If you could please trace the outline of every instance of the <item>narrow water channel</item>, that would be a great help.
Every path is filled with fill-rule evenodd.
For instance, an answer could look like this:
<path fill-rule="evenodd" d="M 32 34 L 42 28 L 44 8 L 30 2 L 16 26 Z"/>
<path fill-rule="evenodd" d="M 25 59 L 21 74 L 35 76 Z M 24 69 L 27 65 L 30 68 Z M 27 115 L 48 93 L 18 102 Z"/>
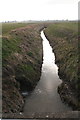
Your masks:
<path fill-rule="evenodd" d="M 29 97 L 28 96 L 25 102 L 24 113 L 31 112 L 54 112 L 52 113 L 60 112 L 58 113 L 62 112 L 71 111 L 71 108 L 70 108 L 66 105 L 63 103 L 62 102 L 58 93 L 57 92 L 57 88 L 60 83 L 61 85 L 61 80 L 59 79 L 58 72 L 58 68 L 56 64 L 55 63 L 55 56 L 49 43 L 45 36 L 43 31 L 41 31 L 41 36 L 43 40 L 43 58 L 42 73 L 41 78 L 37 85 L 35 89 Z"/>

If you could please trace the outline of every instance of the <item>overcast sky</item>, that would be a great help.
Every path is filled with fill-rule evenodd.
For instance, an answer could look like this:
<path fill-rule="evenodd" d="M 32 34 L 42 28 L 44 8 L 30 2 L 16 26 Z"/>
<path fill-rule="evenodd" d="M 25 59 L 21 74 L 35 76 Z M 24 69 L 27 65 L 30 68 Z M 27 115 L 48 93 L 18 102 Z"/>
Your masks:
<path fill-rule="evenodd" d="M 18 20 L 16 21 L 32 20 L 59 20 L 66 19 L 73 20 L 78 19 L 78 1 L 80 0 L 0 0 L 0 22 L 3 21 L 11 21 Z"/>

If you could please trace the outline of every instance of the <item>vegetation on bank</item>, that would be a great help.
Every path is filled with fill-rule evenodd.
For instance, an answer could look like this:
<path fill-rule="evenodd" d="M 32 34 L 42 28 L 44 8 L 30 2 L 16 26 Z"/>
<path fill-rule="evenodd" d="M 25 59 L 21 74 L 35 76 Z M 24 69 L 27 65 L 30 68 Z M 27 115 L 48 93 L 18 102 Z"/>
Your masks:
<path fill-rule="evenodd" d="M 76 22 L 65 22 L 61 23 L 56 23 L 52 24 L 48 27 L 45 29 L 45 33 L 50 42 L 51 46 L 52 46 L 55 53 L 56 59 L 56 64 L 58 65 L 59 69 L 59 75 L 60 77 L 63 81 L 63 83 L 59 86 L 58 91 L 60 94 L 62 100 L 67 102 L 68 103 L 73 106 L 74 109 L 80 109 L 80 101 L 79 103 L 80 97 L 79 91 L 80 89 L 80 79 L 79 81 L 80 76 L 78 69 L 79 62 L 78 57 L 79 53 L 78 48 L 78 23 Z"/>
<path fill-rule="evenodd" d="M 20 94 L 24 91 L 29 91 L 33 90 L 39 80 L 42 62 L 42 41 L 40 37 L 40 30 L 47 26 L 46 30 L 45 28 L 45 33 L 55 53 L 56 58 L 56 62 L 59 68 L 59 75 L 60 77 L 63 81 L 63 83 L 59 86 L 58 91 L 60 94 L 62 100 L 65 101 L 77 109 L 80 109 L 80 102 L 76 102 L 80 99 L 79 88 L 80 90 L 80 80 L 79 82 L 80 74 L 78 68 L 79 63 L 78 58 L 78 38 L 77 40 L 78 34 L 78 26 L 77 22 L 65 22 L 63 23 L 51 23 L 45 24 L 43 25 L 42 23 L 38 24 L 17 23 L 5 23 L 1 26 L 3 26 L 3 31 L 2 44 L 3 44 L 2 48 L 3 52 L 2 53 L 3 63 L 2 67 L 3 75 L 3 81 L 2 79 L 3 87 L 3 105 L 2 110 L 3 108 L 3 113 L 10 113 L 19 112 L 21 111 L 24 104 L 23 96 Z"/>
<path fill-rule="evenodd" d="M 22 95 L 20 94 L 24 91 L 26 91 L 28 92 L 33 90 L 37 83 L 40 77 L 41 72 L 42 58 L 42 42 L 39 32 L 41 28 L 42 30 L 43 25 L 35 24 L 17 23 L 5 23 L 1 26 L 3 26 L 2 46 L 2 59 L 3 61 L 2 66 L 2 70 L 3 76 L 2 81 L 3 87 L 2 85 L 3 99 L 3 105 L 2 110 L 3 108 L 3 113 L 10 113 L 19 112 L 21 111 L 24 104 L 24 100 Z"/>

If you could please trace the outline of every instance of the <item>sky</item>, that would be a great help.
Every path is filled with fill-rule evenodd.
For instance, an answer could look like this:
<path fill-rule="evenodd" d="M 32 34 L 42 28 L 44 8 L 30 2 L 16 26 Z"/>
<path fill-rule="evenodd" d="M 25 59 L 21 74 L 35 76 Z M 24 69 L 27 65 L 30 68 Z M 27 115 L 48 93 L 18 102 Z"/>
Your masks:
<path fill-rule="evenodd" d="M 0 0 L 0 22 L 5 21 L 13 21 L 17 20 L 16 21 L 37 20 L 66 20 L 66 19 L 70 20 L 74 20 L 78 19 L 78 1 L 80 0 Z"/>

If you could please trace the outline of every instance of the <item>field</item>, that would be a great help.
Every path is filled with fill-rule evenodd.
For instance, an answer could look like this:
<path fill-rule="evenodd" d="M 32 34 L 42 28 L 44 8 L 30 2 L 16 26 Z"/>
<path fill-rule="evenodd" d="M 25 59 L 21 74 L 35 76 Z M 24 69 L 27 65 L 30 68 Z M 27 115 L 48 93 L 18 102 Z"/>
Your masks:
<path fill-rule="evenodd" d="M 12 30 L 17 28 L 24 27 L 29 24 L 27 23 L 3 23 L 2 26 L 2 33 L 3 35 L 7 34 Z"/>

